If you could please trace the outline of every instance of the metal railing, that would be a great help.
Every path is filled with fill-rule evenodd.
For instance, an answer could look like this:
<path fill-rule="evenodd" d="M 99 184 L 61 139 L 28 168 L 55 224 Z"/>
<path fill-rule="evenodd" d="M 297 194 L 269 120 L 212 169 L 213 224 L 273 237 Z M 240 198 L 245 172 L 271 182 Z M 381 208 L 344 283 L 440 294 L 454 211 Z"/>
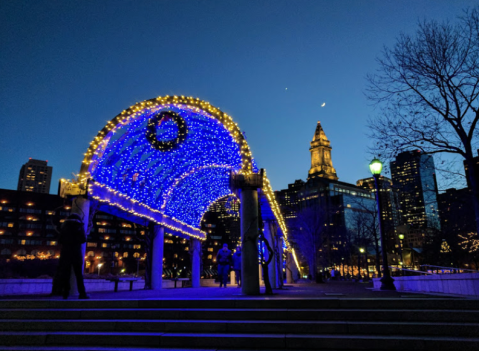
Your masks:
<path fill-rule="evenodd" d="M 425 267 L 426 271 L 432 274 L 451 274 L 472 273 L 479 273 L 479 271 L 470 269 L 459 268 L 453 267 L 446 267 L 431 265 L 420 265 L 420 267 Z"/>
<path fill-rule="evenodd" d="M 431 275 L 434 274 L 426 271 L 422 271 L 413 269 L 402 268 L 404 267 L 388 266 L 391 270 L 391 276 L 405 276 L 424 275 Z"/>

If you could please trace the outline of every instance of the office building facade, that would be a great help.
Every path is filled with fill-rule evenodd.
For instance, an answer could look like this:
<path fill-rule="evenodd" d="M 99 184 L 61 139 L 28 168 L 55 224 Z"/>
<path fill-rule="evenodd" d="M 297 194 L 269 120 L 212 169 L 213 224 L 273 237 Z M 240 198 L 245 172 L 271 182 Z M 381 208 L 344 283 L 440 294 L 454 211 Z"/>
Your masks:
<path fill-rule="evenodd" d="M 392 161 L 390 165 L 392 181 L 399 195 L 400 215 L 401 224 L 410 226 L 414 228 L 427 228 L 434 229 L 439 231 L 441 227 L 437 199 L 438 194 L 436 181 L 434 161 L 432 155 L 425 154 L 418 150 L 403 152 L 397 156 L 395 161 Z"/>
<path fill-rule="evenodd" d="M 48 161 L 35 160 L 30 158 L 29 161 L 22 166 L 20 171 L 17 189 L 18 191 L 22 191 L 40 193 L 49 194 L 50 190 L 51 181 L 52 175 L 52 167 L 48 165 Z"/>

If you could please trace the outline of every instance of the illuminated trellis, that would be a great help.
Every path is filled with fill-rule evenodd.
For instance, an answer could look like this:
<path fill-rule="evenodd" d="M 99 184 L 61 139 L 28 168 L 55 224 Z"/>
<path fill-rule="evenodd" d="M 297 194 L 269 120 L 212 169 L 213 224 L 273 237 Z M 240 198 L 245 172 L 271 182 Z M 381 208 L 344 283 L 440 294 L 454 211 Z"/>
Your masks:
<path fill-rule="evenodd" d="M 231 194 L 230 183 L 230 172 L 248 174 L 258 172 L 247 143 L 238 127 L 228 115 L 206 102 L 189 97 L 165 96 L 139 103 L 124 111 L 108 123 L 91 143 L 83 162 L 80 174 L 80 182 L 89 181 L 88 191 L 91 197 L 139 217 L 143 217 L 194 237 L 204 239 L 206 234 L 199 229 L 201 220 L 209 205 L 221 198 Z M 274 216 L 283 232 L 288 246 L 285 224 L 269 182 L 265 176 L 264 195 Z"/>

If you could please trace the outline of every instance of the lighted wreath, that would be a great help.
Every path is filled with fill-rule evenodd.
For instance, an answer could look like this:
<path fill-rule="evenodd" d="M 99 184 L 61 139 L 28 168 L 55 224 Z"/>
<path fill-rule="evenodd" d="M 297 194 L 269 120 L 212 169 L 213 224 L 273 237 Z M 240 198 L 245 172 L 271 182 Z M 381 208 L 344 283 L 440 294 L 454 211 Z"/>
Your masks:
<path fill-rule="evenodd" d="M 181 116 L 176 113 L 172 111 L 163 111 L 149 119 L 146 132 L 146 137 L 150 144 L 156 149 L 164 152 L 169 151 L 173 149 L 185 141 L 187 133 L 187 126 L 185 120 Z M 164 141 L 158 139 L 157 134 L 157 127 L 163 123 L 169 122 L 167 121 L 173 121 L 177 126 L 179 128 L 175 139 Z"/>

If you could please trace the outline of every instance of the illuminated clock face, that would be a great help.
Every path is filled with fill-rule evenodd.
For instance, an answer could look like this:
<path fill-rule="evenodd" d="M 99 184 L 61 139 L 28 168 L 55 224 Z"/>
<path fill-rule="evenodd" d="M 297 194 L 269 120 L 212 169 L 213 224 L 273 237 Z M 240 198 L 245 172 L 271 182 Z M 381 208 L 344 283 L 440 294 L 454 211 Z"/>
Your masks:
<path fill-rule="evenodd" d="M 188 131 L 185 119 L 173 111 L 164 111 L 155 115 L 149 119 L 146 131 L 146 137 L 149 143 L 157 150 L 165 152 L 173 149 L 185 141 Z"/>

